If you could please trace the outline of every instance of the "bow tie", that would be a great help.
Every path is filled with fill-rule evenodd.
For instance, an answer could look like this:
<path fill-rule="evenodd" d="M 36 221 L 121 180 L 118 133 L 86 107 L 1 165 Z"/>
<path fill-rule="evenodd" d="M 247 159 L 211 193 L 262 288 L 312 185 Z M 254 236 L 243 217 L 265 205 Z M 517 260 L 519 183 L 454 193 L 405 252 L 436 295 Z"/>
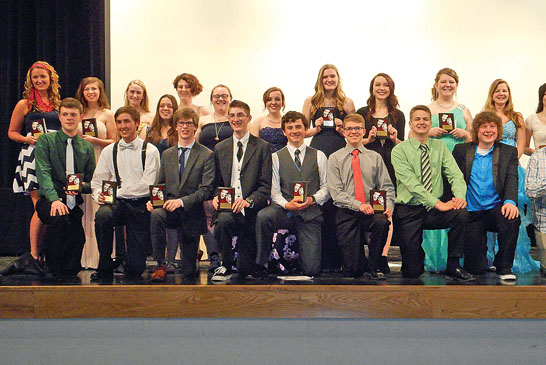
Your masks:
<path fill-rule="evenodd" d="M 122 151 L 126 149 L 132 150 L 136 150 L 136 146 L 132 143 L 126 144 L 121 144 L 120 142 L 119 147 L 121 152 Z"/>

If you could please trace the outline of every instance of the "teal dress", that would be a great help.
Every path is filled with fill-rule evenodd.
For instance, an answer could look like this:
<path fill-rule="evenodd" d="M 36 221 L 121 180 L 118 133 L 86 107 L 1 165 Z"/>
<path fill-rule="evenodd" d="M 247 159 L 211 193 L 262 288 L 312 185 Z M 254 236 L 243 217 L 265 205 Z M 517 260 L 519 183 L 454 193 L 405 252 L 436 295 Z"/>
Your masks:
<path fill-rule="evenodd" d="M 526 273 L 539 270 L 540 266 L 539 261 L 533 260 L 529 253 L 531 246 L 530 239 L 527 233 L 526 227 L 530 224 L 530 215 L 532 210 L 530 207 L 530 201 L 525 193 L 525 170 L 518 164 L 518 208 L 521 221 L 513 266 L 513 272 L 518 273 Z M 514 122 L 511 120 L 504 124 L 503 131 L 503 137 L 500 143 L 504 143 L 516 147 L 516 134 L 517 128 Z M 492 266 L 496 254 L 498 250 L 497 233 L 488 232 L 488 246 L 487 257 L 489 266 Z"/>
<path fill-rule="evenodd" d="M 446 270 L 447 256 L 447 245 L 448 247 L 447 229 L 443 229 L 439 230 L 423 230 L 423 242 L 422 247 L 425 252 L 425 271 L 440 272 Z M 463 112 L 465 107 L 460 103 L 457 107 L 452 110 L 448 111 L 448 113 L 453 113 L 456 128 L 466 129 L 466 123 Z M 446 145 L 450 152 L 452 152 L 456 144 L 464 143 L 466 139 L 458 139 L 449 134 L 438 138 L 434 137 L 434 138 L 442 140 Z M 439 127 L 439 117 L 437 113 L 432 116 L 432 127 Z"/>

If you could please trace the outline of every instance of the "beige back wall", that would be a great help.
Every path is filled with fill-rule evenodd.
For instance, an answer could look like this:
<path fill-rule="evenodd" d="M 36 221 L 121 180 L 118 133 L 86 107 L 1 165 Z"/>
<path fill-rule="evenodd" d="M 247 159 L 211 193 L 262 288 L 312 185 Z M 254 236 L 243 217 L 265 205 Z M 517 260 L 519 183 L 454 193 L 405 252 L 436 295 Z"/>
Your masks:
<path fill-rule="evenodd" d="M 546 81 L 546 50 L 544 46 L 546 2 L 539 0 L 510 1 L 506 0 L 414 1 L 331 1 L 185 0 L 116 0 L 111 2 L 111 56 L 112 104 L 115 109 L 123 104 L 123 93 L 129 80 L 139 78 L 146 84 L 150 97 L 150 108 L 154 111 L 159 96 L 165 93 L 176 94 L 171 82 L 178 73 L 187 72 L 195 74 L 204 86 L 204 92 L 195 99 L 198 105 L 209 105 L 210 88 L 219 83 L 229 85 L 235 98 L 248 102 L 255 118 L 263 113 L 262 94 L 269 86 L 280 86 L 287 96 L 287 110 L 301 110 L 305 97 L 311 95 L 319 68 L 326 63 L 333 63 L 339 68 L 346 94 L 353 99 L 357 108 L 366 104 L 370 79 L 378 72 L 385 72 L 393 76 L 402 111 L 407 115 L 413 105 L 430 103 L 430 91 L 436 71 L 444 67 L 453 67 L 460 76 L 458 100 L 467 106 L 474 116 L 483 107 L 489 86 L 495 78 L 505 78 L 510 84 L 516 109 L 526 117 L 536 109 L 538 87 Z"/>

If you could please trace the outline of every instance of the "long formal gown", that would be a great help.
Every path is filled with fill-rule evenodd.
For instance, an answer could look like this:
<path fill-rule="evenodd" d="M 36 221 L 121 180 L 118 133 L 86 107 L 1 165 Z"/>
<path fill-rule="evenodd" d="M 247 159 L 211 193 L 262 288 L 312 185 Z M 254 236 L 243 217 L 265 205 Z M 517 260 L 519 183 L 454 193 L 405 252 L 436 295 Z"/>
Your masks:
<path fill-rule="evenodd" d="M 447 247 L 448 243 L 447 234 L 447 230 L 443 229 L 441 230 L 427 230 L 423 231 L 423 242 L 422 247 L 425 252 L 425 271 L 440 272 L 446 270 L 447 256 Z M 453 113 L 456 128 L 466 129 L 466 123 L 463 112 L 465 107 L 461 104 L 446 113 Z M 458 139 L 449 134 L 438 138 L 444 142 L 450 152 L 452 152 L 456 144 L 465 143 L 465 139 Z M 439 115 L 435 113 L 432 117 L 432 127 L 439 127 Z"/>
<path fill-rule="evenodd" d="M 84 204 L 82 208 L 84 213 L 82 219 L 83 226 L 84 228 L 86 241 L 82 253 L 81 264 L 83 268 L 95 269 L 98 267 L 99 257 L 98 247 L 95 234 L 94 221 L 95 214 L 99 207 L 99 206 L 92 198 L 92 194 L 84 194 L 83 196 Z M 107 138 L 107 129 L 105 124 L 99 120 L 97 120 L 97 126 L 98 138 L 105 139 Z M 98 162 L 99 157 L 103 147 L 95 145 L 93 144 L 96 162 Z M 80 126 L 80 133 L 81 131 L 81 124 Z"/>
<path fill-rule="evenodd" d="M 541 262 L 533 260 L 530 254 L 531 243 L 526 228 L 530 223 L 530 215 L 532 210 L 530 206 L 531 203 L 525 193 L 525 171 L 518 163 L 518 208 L 521 220 L 518 239 L 516 249 L 512 271 L 516 273 L 526 273 L 539 270 Z M 503 137 L 500 143 L 504 143 L 516 147 L 516 134 L 517 128 L 514 122 L 511 120 L 504 124 L 503 131 Z M 495 255 L 498 250 L 497 233 L 488 232 L 488 250 L 487 255 L 489 267 L 493 265 Z"/>

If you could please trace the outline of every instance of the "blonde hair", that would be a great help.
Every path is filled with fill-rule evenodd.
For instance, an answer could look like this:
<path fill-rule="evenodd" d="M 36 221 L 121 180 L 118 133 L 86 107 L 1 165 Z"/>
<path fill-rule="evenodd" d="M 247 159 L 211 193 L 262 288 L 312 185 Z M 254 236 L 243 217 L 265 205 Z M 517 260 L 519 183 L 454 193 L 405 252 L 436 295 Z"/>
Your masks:
<path fill-rule="evenodd" d="M 436 75 L 434 84 L 431 90 L 432 94 L 432 100 L 435 101 L 438 99 L 439 95 L 438 96 L 437 84 L 442 74 L 449 76 L 455 79 L 457 86 L 459 83 L 459 78 L 457 74 L 453 69 L 449 68 L 444 68 L 440 70 L 439 70 L 437 74 Z"/>
<path fill-rule="evenodd" d="M 324 71 L 328 69 L 332 69 L 336 72 L 338 79 L 338 85 L 334 91 L 335 107 L 340 110 L 342 110 L 346 100 L 346 96 L 342 89 L 341 80 L 338 69 L 332 64 L 325 64 L 320 68 L 316 82 L 314 87 L 315 93 L 311 99 L 311 108 L 310 112 L 311 116 L 321 107 L 323 106 L 325 98 L 325 92 L 323 82 L 323 77 Z"/>
<path fill-rule="evenodd" d="M 130 105 L 129 101 L 127 92 L 128 94 L 129 87 L 133 84 L 140 86 L 143 90 L 143 97 L 140 103 L 140 108 L 142 108 L 146 113 L 150 113 L 149 106 L 149 101 L 146 88 L 144 84 L 141 80 L 136 79 L 131 81 L 130 81 L 126 89 L 124 94 L 125 100 L 125 106 L 130 106 Z"/>
<path fill-rule="evenodd" d="M 38 68 L 47 70 L 50 80 L 50 84 L 47 91 L 48 95 L 48 99 L 50 103 L 55 105 L 55 109 L 59 109 L 60 104 L 61 100 L 59 92 L 60 86 L 59 81 L 59 77 L 56 71 L 53 66 L 48 63 L 44 61 L 37 61 L 28 69 L 24 86 L 23 98 L 29 100 L 29 109 L 35 109 L 39 110 L 43 112 L 38 106 L 36 100 L 30 101 L 31 92 L 34 88 L 31 78 L 31 74 L 33 69 Z"/>
<path fill-rule="evenodd" d="M 508 84 L 505 80 L 501 79 L 494 80 L 489 89 L 487 100 L 482 111 L 486 111 L 497 112 L 494 105 L 493 96 L 497 88 L 501 84 L 506 84 L 509 93 L 508 100 L 505 104 L 503 110 L 508 119 L 513 121 L 518 129 L 521 125 L 519 120 L 519 116 L 516 112 L 515 113 L 511 95 L 512 96 L 510 88 Z"/>

